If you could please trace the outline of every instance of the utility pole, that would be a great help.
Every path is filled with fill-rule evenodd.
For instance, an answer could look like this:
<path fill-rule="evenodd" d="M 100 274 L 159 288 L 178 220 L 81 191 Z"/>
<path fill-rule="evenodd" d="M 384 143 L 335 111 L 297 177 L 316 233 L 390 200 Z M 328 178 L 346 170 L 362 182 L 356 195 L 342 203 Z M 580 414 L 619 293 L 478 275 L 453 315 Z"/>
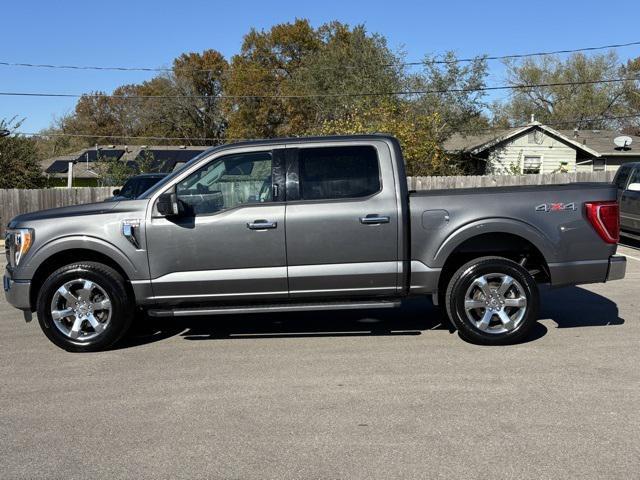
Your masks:
<path fill-rule="evenodd" d="M 67 188 L 72 188 L 73 172 L 73 168 L 74 162 L 69 160 L 68 165 L 67 185 Z"/>

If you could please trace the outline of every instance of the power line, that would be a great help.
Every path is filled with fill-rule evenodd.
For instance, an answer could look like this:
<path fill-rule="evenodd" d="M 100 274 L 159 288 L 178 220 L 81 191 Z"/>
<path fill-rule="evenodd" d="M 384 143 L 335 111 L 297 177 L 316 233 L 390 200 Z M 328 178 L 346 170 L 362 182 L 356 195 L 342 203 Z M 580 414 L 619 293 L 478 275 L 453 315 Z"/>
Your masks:
<path fill-rule="evenodd" d="M 87 134 L 65 133 L 49 133 L 19 132 L 11 132 L 14 134 L 32 137 L 56 137 L 89 138 L 129 139 L 148 140 L 185 141 L 194 141 L 234 142 L 258 140 L 265 140 L 257 138 L 224 138 L 180 137 L 151 136 L 111 135 Z M 634 118 L 640 118 L 640 113 L 634 114 L 615 116 L 603 116 L 551 122 L 546 122 L 541 125 L 550 126 L 574 125 L 580 122 L 590 122 L 612 120 L 620 120 Z M 471 129 L 463 129 L 457 130 L 452 133 L 472 133 L 495 132 L 527 127 L 532 124 L 521 124 L 508 127 L 494 127 Z"/>
<path fill-rule="evenodd" d="M 430 64 L 442 64 L 446 65 L 458 63 L 466 63 L 478 60 L 490 60 L 490 61 L 554 55 L 628 47 L 640 45 L 640 41 L 633 42 L 613 44 L 580 48 L 518 54 L 498 55 L 480 55 L 468 58 L 421 61 L 400 62 L 374 65 L 382 68 L 389 67 L 418 66 Z M 54 64 L 40 64 L 30 63 L 8 62 L 2 61 L 0 66 L 51 69 L 85 70 L 108 71 L 127 71 L 150 72 L 172 72 L 174 68 L 162 67 L 135 67 L 113 66 L 76 65 Z M 190 69 L 191 71 L 200 72 L 209 72 L 218 71 L 218 69 Z M 344 65 L 337 68 L 362 68 L 362 65 Z"/>
<path fill-rule="evenodd" d="M 637 77 L 565 82 L 553 82 L 534 84 L 522 84 L 467 88 L 458 88 L 438 90 L 425 90 L 378 92 L 363 92 L 357 93 L 353 92 L 333 93 L 298 94 L 288 95 L 230 95 L 224 94 L 215 96 L 199 95 L 119 95 L 100 93 L 79 94 L 24 92 L 0 92 L 0 96 L 49 97 L 74 98 L 88 97 L 97 98 L 132 99 L 294 99 L 317 98 L 359 97 L 382 96 L 401 96 L 456 93 L 465 93 L 507 90 L 523 90 L 544 87 L 585 85 L 616 83 L 639 80 Z"/>
<path fill-rule="evenodd" d="M 544 52 L 539 52 L 520 54 L 514 54 L 498 56 L 482 56 L 474 58 L 473 57 L 460 59 L 435 61 L 426 63 L 447 64 L 451 64 L 461 62 L 471 62 L 479 58 L 486 60 L 502 60 L 523 58 L 573 53 L 617 48 L 640 45 L 640 41 L 621 44 L 615 44 L 600 46 L 550 51 Z M 416 65 L 423 64 L 426 62 L 409 62 L 404 65 Z"/>
<path fill-rule="evenodd" d="M 153 140 L 182 141 L 214 141 L 218 142 L 239 141 L 243 141 L 260 140 L 256 138 L 230 138 L 186 137 L 145 136 L 117 135 L 82 134 L 68 133 L 47 133 L 25 132 L 19 132 L 17 131 L 12 133 L 14 134 L 32 137 L 57 137 L 90 138 L 126 139 Z"/>

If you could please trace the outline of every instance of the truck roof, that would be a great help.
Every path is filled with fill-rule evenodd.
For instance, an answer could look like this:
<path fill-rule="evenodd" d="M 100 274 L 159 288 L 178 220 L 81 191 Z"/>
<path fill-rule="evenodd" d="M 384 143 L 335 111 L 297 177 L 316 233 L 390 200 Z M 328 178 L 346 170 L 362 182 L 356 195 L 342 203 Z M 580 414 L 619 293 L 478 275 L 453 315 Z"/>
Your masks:
<path fill-rule="evenodd" d="M 213 147 L 206 151 L 207 153 L 213 151 L 246 146 L 252 146 L 273 145 L 285 143 L 294 144 L 305 143 L 317 141 L 327 142 L 338 141 L 378 140 L 389 140 L 396 142 L 397 140 L 393 135 L 381 133 L 374 133 L 370 134 L 361 134 L 341 135 L 319 136 L 289 137 L 250 140 L 231 143 Z"/>

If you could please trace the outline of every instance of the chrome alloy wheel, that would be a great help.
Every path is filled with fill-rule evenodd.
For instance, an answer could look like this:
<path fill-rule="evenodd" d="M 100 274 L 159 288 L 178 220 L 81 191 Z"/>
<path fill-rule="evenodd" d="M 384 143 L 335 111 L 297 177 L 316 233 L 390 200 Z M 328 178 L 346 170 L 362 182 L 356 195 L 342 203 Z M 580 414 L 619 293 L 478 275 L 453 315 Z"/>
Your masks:
<path fill-rule="evenodd" d="M 109 325 L 112 314 L 112 308 L 110 299 L 103 288 L 94 282 L 81 278 L 65 282 L 54 294 L 51 303 L 50 311 L 55 327 L 66 336 L 74 340 L 87 341 L 95 338 L 102 334 Z"/>
<path fill-rule="evenodd" d="M 492 273 L 480 276 L 471 283 L 465 294 L 464 307 L 468 320 L 481 331 L 492 334 L 501 334 L 515 330 L 521 323 L 527 311 L 527 299 L 525 295 L 525 291 L 520 283 L 508 275 L 500 273 Z"/>

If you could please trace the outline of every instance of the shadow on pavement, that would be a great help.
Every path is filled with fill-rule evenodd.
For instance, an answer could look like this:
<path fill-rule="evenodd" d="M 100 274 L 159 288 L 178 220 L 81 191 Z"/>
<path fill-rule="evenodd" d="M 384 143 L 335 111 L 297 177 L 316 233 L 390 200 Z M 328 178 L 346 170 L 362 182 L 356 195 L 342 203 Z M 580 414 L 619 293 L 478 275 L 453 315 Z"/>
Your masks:
<path fill-rule="evenodd" d="M 539 318 L 544 319 L 551 319 L 557 323 L 558 328 L 568 328 L 619 325 L 624 324 L 624 320 L 619 317 L 617 304 L 603 296 L 580 287 L 575 286 L 555 289 L 545 288 L 541 290 L 541 306 Z"/>
<path fill-rule="evenodd" d="M 293 313 L 232 315 L 218 315 L 206 317 L 193 317 L 158 319 L 141 317 L 137 319 L 130 333 L 116 348 L 125 348 L 157 341 L 180 334 L 187 340 L 209 340 L 255 338 L 312 337 L 329 337 L 391 335 L 420 335 L 424 330 L 441 329 L 449 329 L 438 310 L 428 299 L 411 299 L 398 309 L 388 309 L 349 311 L 297 312 Z"/>
<path fill-rule="evenodd" d="M 137 319 L 128 335 L 115 348 L 128 348 L 155 342 L 179 335 L 188 340 L 229 340 L 253 338 L 278 338 L 418 335 L 428 330 L 450 330 L 448 322 L 444 320 L 439 310 L 427 298 L 416 298 L 405 301 L 399 309 L 268 314 L 224 315 L 205 317 L 165 318 L 148 318 L 142 315 Z M 616 304 L 602 296 L 578 287 L 559 289 L 543 288 L 540 319 L 552 319 L 562 328 L 614 325 L 624 324 L 624 320 L 619 318 Z M 538 322 L 523 343 L 537 340 L 547 334 L 547 328 Z"/>

